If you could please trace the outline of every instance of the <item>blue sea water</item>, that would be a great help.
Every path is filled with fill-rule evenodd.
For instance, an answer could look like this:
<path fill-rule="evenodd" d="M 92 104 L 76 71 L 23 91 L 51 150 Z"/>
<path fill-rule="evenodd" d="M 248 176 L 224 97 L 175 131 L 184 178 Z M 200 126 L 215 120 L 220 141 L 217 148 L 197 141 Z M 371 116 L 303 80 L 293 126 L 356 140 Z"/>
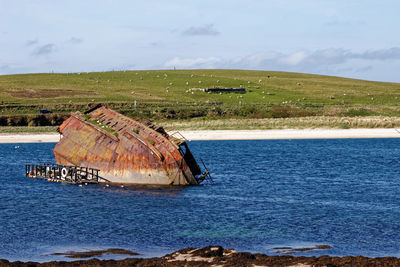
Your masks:
<path fill-rule="evenodd" d="M 211 171 L 216 184 L 176 188 L 157 188 L 90 185 L 82 187 L 49 182 L 41 179 L 32 179 L 24 177 L 24 163 L 54 162 L 52 151 L 55 143 L 21 144 L 0 144 L 0 258 L 11 260 L 34 260 L 39 261 L 66 260 L 62 257 L 47 255 L 56 252 L 117 247 L 131 249 L 145 256 L 160 256 L 182 248 L 218 245 L 243 251 L 259 252 L 273 255 L 276 247 L 289 246 L 297 248 L 326 244 L 333 247 L 328 250 L 319 250 L 303 252 L 297 255 L 329 255 L 400 256 L 400 139 L 347 139 L 343 140 L 268 140 L 246 141 L 195 141 L 190 143 L 191 149 L 197 158 L 202 157 Z"/>

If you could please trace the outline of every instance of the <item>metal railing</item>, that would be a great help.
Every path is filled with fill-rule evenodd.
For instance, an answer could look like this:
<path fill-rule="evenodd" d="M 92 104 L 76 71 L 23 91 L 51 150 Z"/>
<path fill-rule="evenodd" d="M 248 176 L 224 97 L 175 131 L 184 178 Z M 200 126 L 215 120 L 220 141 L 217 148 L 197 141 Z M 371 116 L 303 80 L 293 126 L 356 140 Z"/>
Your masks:
<path fill-rule="evenodd" d="M 60 182 L 76 184 L 89 183 L 98 183 L 100 178 L 98 174 L 100 170 L 93 168 L 70 165 L 63 165 L 48 163 L 43 164 L 25 164 L 25 176 L 32 178 L 41 178 L 56 182 Z"/>

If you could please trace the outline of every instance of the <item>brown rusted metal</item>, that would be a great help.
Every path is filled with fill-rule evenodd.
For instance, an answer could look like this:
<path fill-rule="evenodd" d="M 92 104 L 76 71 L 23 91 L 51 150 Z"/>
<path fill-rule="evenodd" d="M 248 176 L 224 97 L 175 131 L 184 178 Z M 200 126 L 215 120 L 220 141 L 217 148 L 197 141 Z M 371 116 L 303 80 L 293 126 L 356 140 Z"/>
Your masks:
<path fill-rule="evenodd" d="M 189 149 L 185 141 L 169 135 L 160 129 L 156 130 L 134 120 L 101 105 L 82 114 L 78 112 L 72 113 L 70 118 L 64 121 L 58 130 L 63 136 L 53 150 L 57 164 L 86 166 L 100 170 L 99 176 L 110 182 L 116 183 L 133 184 L 186 185 L 190 184 L 195 185 L 200 183 L 205 177 Z"/>

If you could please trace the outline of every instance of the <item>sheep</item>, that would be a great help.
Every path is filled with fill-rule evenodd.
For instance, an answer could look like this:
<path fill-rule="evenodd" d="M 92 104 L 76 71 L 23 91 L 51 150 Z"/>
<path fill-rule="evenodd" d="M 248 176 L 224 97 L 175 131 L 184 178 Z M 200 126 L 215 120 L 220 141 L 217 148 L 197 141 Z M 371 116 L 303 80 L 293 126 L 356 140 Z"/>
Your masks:
<path fill-rule="evenodd" d="M 189 85 L 189 83 L 190 82 L 186 81 L 186 85 Z"/>

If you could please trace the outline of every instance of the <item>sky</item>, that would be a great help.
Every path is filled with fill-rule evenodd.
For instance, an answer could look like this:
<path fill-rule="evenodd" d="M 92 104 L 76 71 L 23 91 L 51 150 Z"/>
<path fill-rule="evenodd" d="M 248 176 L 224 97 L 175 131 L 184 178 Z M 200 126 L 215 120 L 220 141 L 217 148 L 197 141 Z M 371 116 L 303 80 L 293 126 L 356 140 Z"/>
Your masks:
<path fill-rule="evenodd" d="M 379 81 L 400 82 L 400 0 L 394 0 L 225 0 L 73 0 L 66 1 L 52 0 L 0 0 L 0 74 L 109 71 L 114 70 L 185 69 L 215 68 L 284 71 L 320 74 Z"/>

